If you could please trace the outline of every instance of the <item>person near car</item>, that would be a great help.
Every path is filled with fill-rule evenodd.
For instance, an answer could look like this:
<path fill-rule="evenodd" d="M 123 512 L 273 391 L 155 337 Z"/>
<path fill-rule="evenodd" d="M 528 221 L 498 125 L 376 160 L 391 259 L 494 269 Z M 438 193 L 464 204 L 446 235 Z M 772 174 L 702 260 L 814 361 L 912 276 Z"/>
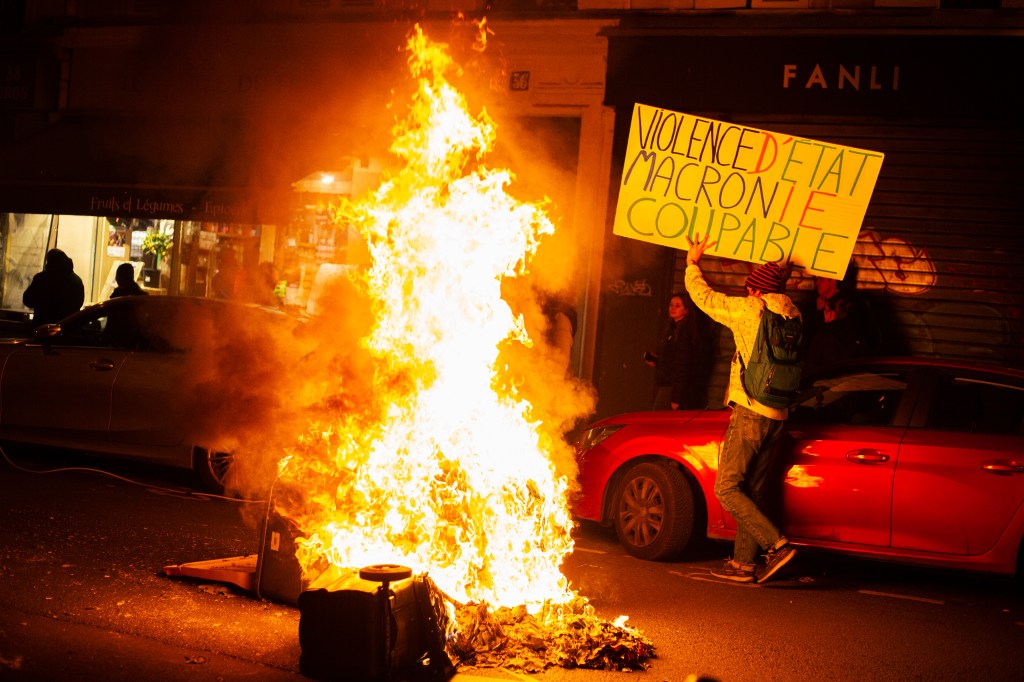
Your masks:
<path fill-rule="evenodd" d="M 578 319 L 577 311 L 566 293 L 548 294 L 542 297 L 541 304 L 541 310 L 546 324 L 545 337 L 554 357 L 557 361 L 554 366 L 564 368 L 567 377 L 572 375 L 571 357 L 574 339 L 577 332 Z"/>
<path fill-rule="evenodd" d="M 218 252 L 218 267 L 212 279 L 212 293 L 214 298 L 227 300 L 235 298 L 237 281 L 239 276 L 240 266 L 233 249 L 226 246 L 222 251 Z"/>
<path fill-rule="evenodd" d="M 705 335 L 701 333 L 698 314 L 685 292 L 677 292 L 671 296 L 668 309 L 670 319 L 660 341 L 656 352 L 645 354 L 645 361 L 655 369 L 656 390 L 652 406 L 653 410 L 701 409 L 706 407 L 705 386 L 699 376 L 703 361 Z"/>
<path fill-rule="evenodd" d="M 858 307 L 859 300 L 849 293 L 840 291 L 832 296 L 827 302 L 823 316 L 824 324 L 812 335 L 807 343 L 803 368 L 806 373 L 839 362 L 859 358 L 873 354 L 874 348 L 870 334 L 865 323 L 866 313 Z"/>
<path fill-rule="evenodd" d="M 110 295 L 111 299 L 124 296 L 137 295 L 148 295 L 136 281 L 136 273 L 134 267 L 131 263 L 121 263 L 115 271 L 115 281 L 117 285 Z"/>
<path fill-rule="evenodd" d="M 36 274 L 23 294 L 23 304 L 33 310 L 33 326 L 58 322 L 68 315 L 81 309 L 85 298 L 84 285 L 80 277 L 74 271 L 73 260 L 63 251 L 54 247 L 45 254 L 43 270 Z"/>
<path fill-rule="evenodd" d="M 801 309 L 805 344 L 804 373 L 832 363 L 878 354 L 880 336 L 872 305 L 866 295 L 857 288 L 858 266 L 851 261 L 844 277 L 840 280 L 815 275 L 813 279 L 817 295 L 810 305 Z"/>
<path fill-rule="evenodd" d="M 711 570 L 713 575 L 738 582 L 765 582 L 793 558 L 796 552 L 788 540 L 762 510 L 769 493 L 773 460 L 788 411 L 767 406 L 748 396 L 742 384 L 741 363 L 747 364 L 757 335 L 762 311 L 766 308 L 787 318 L 800 317 L 800 312 L 784 291 L 788 271 L 777 263 L 767 262 L 755 268 L 746 280 L 746 296 L 734 296 L 715 291 L 706 282 L 699 264 L 704 252 L 716 243 L 708 234 L 694 242 L 689 236 L 685 284 L 693 302 L 713 320 L 727 327 L 732 333 L 736 348 L 730 369 L 726 403 L 732 410 L 720 455 L 715 487 L 715 496 L 736 521 L 737 527 L 732 558 L 726 559 L 721 569 Z M 764 551 L 764 565 L 759 573 L 755 562 L 759 549 Z"/>
<path fill-rule="evenodd" d="M 282 307 L 285 303 L 278 295 L 276 290 L 279 280 L 277 268 L 272 262 L 266 261 L 259 263 L 256 268 L 239 268 L 233 288 L 234 298 L 241 301 L 272 307 Z"/>

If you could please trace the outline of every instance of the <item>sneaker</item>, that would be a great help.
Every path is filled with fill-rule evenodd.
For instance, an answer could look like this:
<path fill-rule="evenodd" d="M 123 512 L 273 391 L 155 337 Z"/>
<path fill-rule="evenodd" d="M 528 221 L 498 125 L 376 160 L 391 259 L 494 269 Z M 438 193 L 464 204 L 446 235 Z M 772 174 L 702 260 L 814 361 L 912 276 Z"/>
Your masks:
<path fill-rule="evenodd" d="M 758 577 L 757 582 L 761 583 L 766 581 L 796 556 L 796 549 L 792 548 L 784 537 L 772 547 L 765 555 L 765 567 Z"/>
<path fill-rule="evenodd" d="M 755 578 L 754 564 L 749 564 L 745 565 L 734 561 L 733 559 L 726 559 L 721 569 L 711 569 L 710 572 L 713 576 L 737 582 L 749 583 L 754 582 Z"/>

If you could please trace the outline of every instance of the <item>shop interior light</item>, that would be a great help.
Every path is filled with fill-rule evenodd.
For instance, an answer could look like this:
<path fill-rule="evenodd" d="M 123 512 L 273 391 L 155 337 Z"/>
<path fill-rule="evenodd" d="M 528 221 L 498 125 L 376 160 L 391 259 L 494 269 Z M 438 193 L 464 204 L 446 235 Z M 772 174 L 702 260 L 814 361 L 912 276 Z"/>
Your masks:
<path fill-rule="evenodd" d="M 365 163 L 357 157 L 342 157 L 340 165 L 331 170 L 317 170 L 292 183 L 293 190 L 300 192 L 315 194 L 355 195 L 364 193 L 378 186 L 382 165 L 381 160 L 370 158 Z"/>
<path fill-rule="evenodd" d="M 310 193 L 351 194 L 352 176 L 352 170 L 335 170 L 333 171 L 316 171 L 309 174 L 297 182 L 292 183 L 293 188 L 297 191 Z"/>

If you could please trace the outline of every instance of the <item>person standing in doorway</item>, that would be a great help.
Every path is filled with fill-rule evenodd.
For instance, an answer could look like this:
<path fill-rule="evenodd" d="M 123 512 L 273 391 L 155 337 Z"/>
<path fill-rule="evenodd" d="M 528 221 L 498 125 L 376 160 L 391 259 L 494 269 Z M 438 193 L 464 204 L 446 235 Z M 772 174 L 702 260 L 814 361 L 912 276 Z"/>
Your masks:
<path fill-rule="evenodd" d="M 748 396 L 743 386 L 741 369 L 748 364 L 758 331 L 762 311 L 766 308 L 787 318 L 800 317 L 800 313 L 791 299 L 783 293 L 788 271 L 771 261 L 758 266 L 746 280 L 747 296 L 730 296 L 713 290 L 705 281 L 699 263 L 705 251 L 716 243 L 707 235 L 693 243 L 689 236 L 685 285 L 694 303 L 712 319 L 731 329 L 737 350 L 731 363 L 726 402 L 732 410 L 720 455 L 714 494 L 737 523 L 733 556 L 719 569 L 712 569 L 712 575 L 738 582 L 764 582 L 794 558 L 796 551 L 761 509 L 767 496 L 774 455 L 789 411 L 764 405 Z M 759 549 L 764 550 L 764 566 L 758 575 L 755 561 Z"/>
<path fill-rule="evenodd" d="M 58 322 L 68 315 L 81 309 L 84 302 L 84 285 L 80 277 L 74 272 L 72 259 L 61 250 L 55 248 L 49 250 L 45 256 L 43 270 L 35 275 L 23 294 L 23 302 L 26 307 L 33 309 L 33 326 Z"/>
<path fill-rule="evenodd" d="M 557 366 L 564 368 L 567 377 L 572 375 L 571 361 L 572 349 L 577 329 L 578 318 L 576 310 L 565 293 L 544 295 L 540 306 L 546 322 L 546 339 L 557 360 Z"/>
<path fill-rule="evenodd" d="M 669 303 L 669 321 L 655 354 L 645 353 L 646 363 L 655 368 L 656 388 L 652 410 L 702 409 L 706 406 L 706 386 L 698 378 L 698 366 L 702 358 L 704 341 L 697 318 L 698 313 L 686 293 L 673 293 Z"/>

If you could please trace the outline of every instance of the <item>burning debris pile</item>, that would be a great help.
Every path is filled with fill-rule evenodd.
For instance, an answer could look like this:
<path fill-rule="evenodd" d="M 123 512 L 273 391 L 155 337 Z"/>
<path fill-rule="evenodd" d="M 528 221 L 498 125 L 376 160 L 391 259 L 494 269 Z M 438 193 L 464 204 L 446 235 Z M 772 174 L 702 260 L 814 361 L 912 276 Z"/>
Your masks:
<path fill-rule="evenodd" d="M 587 601 L 572 591 L 560 568 L 573 549 L 568 498 L 576 474 L 571 449 L 545 412 L 527 398 L 523 376 L 502 349 L 534 347 L 523 318 L 502 296 L 503 284 L 525 275 L 540 241 L 555 230 L 542 205 L 521 202 L 505 192 L 513 177 L 510 171 L 490 169 L 483 162 L 494 141 L 496 127 L 486 112 L 471 116 L 464 97 L 446 78 L 458 71 L 445 46 L 428 41 L 418 26 L 408 42 L 409 66 L 417 85 L 406 119 L 397 124 L 391 151 L 402 163 L 368 200 L 346 202 L 337 209 L 337 219 L 360 232 L 367 244 L 372 263 L 354 282 L 371 302 L 375 323 L 363 343 L 373 374 L 370 404 L 338 415 L 332 423 L 316 423 L 280 464 L 280 483 L 294 493 L 278 496 L 275 511 L 299 527 L 296 557 L 311 576 L 328 564 L 339 569 L 379 564 L 402 565 L 429 576 L 443 592 L 455 633 L 447 642 L 461 661 L 537 671 L 549 666 L 637 669 L 653 654 L 653 646 L 635 630 L 597 620 Z M 574 396 L 573 380 L 562 372 L 543 378 L 545 389 L 557 395 Z"/>
<path fill-rule="evenodd" d="M 525 607 L 489 609 L 486 604 L 475 604 L 457 608 L 456 612 L 457 636 L 451 646 L 458 659 L 478 667 L 499 667 L 538 673 L 548 667 L 583 668 L 618 671 L 644 669 L 649 658 L 654 656 L 654 645 L 638 630 L 598 619 L 585 599 L 577 597 L 568 604 L 546 606 L 539 612 L 531 615 Z"/>

